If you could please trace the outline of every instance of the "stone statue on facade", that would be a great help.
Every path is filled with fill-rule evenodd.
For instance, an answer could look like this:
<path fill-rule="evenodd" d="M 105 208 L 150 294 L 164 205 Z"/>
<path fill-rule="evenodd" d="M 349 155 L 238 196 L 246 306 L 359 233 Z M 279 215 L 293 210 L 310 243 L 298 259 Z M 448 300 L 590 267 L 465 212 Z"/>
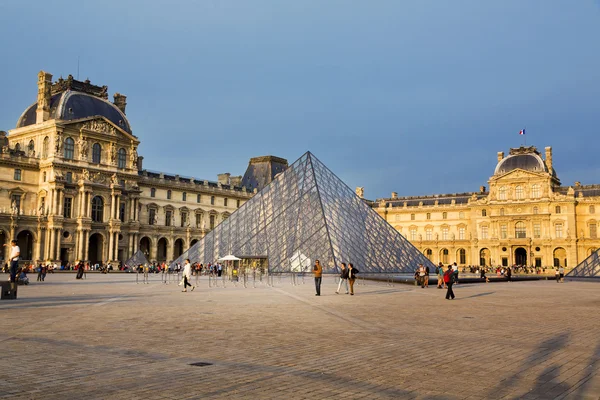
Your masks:
<path fill-rule="evenodd" d="M 117 157 L 117 150 L 116 145 L 117 144 L 113 143 L 111 145 L 110 157 L 111 155 L 111 163 L 115 164 Z"/>
<path fill-rule="evenodd" d="M 364 187 L 356 187 L 356 195 L 361 198 L 364 198 Z"/>
<path fill-rule="evenodd" d="M 11 203 L 11 211 L 12 215 L 18 215 L 19 211 L 19 208 L 18 208 L 15 200 L 14 199 Z"/>
<path fill-rule="evenodd" d="M 82 179 L 85 181 L 89 181 L 90 179 L 90 175 L 89 170 L 85 169 L 83 169 L 82 172 Z"/>
<path fill-rule="evenodd" d="M 82 136 L 80 136 L 78 140 L 79 152 L 81 161 L 82 160 L 86 160 L 88 156 L 88 143 L 86 138 Z"/>
<path fill-rule="evenodd" d="M 116 173 L 114 173 L 111 177 L 111 183 L 115 185 L 119 184 L 118 183 L 118 177 Z"/>
<path fill-rule="evenodd" d="M 138 159 L 138 154 L 136 148 L 133 146 L 132 146 L 130 154 L 130 158 L 131 164 L 133 167 L 137 167 Z"/>
<path fill-rule="evenodd" d="M 61 132 L 57 132 L 55 139 L 55 155 L 59 155 L 61 151 L 62 145 L 62 134 Z"/>

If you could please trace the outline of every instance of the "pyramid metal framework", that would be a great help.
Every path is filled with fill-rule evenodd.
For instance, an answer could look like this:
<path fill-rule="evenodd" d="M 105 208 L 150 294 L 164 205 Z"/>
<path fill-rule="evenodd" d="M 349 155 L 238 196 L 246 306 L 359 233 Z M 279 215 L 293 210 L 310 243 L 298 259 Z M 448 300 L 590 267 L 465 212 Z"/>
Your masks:
<path fill-rule="evenodd" d="M 148 261 L 144 254 L 141 250 L 137 250 L 135 254 L 124 263 L 124 265 L 131 267 L 137 267 L 140 265 L 144 265 L 148 263 Z"/>
<path fill-rule="evenodd" d="M 351 263 L 363 273 L 402 272 L 413 272 L 420 262 L 433 268 L 432 263 L 416 248 L 380 216 L 311 153 L 307 152 L 263 189 L 171 264 L 182 263 L 187 257 L 193 262 L 208 263 L 215 262 L 221 257 L 231 254 L 241 258 L 267 258 L 270 273 L 281 273 L 309 269 L 316 259 L 320 260 L 325 273 L 338 272 L 336 266 L 343 262 Z"/>
<path fill-rule="evenodd" d="M 599 249 L 593 253 L 566 275 L 567 277 L 578 278 L 600 278 L 600 249 Z"/>

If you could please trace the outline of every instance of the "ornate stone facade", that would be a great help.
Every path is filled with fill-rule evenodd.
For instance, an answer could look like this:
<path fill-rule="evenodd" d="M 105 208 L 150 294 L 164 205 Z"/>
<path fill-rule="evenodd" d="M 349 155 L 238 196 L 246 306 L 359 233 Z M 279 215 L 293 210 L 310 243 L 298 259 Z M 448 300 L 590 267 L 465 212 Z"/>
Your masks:
<path fill-rule="evenodd" d="M 174 259 L 251 197 L 253 192 L 238 185 L 242 178 L 223 173 L 216 182 L 142 170 L 142 159 L 137 152 L 140 141 L 132 132 L 125 116 L 126 96 L 116 93 L 115 104 L 108 102 L 107 86 L 96 86 L 70 78 L 52 83 L 52 75 L 41 71 L 38 77 L 38 100 L 24 112 L 13 131 L 0 133 L 0 245 L 17 237 L 24 260 L 74 262 L 81 260 L 95 263 L 124 261 L 140 248 L 151 261 L 168 261 Z M 0 254 L 0 259 L 7 260 L 7 246 Z M 79 95 L 77 103 L 70 101 Z"/>
<path fill-rule="evenodd" d="M 478 192 L 424 196 L 399 197 L 394 192 L 390 198 L 379 199 L 371 203 L 378 213 L 422 251 L 432 261 L 447 264 L 455 261 L 461 265 L 506 265 L 561 266 L 574 267 L 600 246 L 598 234 L 598 223 L 600 208 L 600 185 L 582 185 L 577 182 L 571 187 L 562 186 L 553 168 L 551 147 L 545 148 L 545 160 L 535 147 L 521 147 L 511 150 L 507 157 L 500 151 L 497 156 L 498 163 L 493 175 L 488 181 L 489 190 L 482 186 Z"/>

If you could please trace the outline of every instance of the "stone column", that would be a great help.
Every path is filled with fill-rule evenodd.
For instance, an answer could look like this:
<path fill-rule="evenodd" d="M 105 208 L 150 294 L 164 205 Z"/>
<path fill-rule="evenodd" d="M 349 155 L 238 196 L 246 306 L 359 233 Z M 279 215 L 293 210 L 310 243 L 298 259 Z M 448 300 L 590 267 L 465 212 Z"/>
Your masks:
<path fill-rule="evenodd" d="M 173 238 L 169 238 L 169 243 L 168 241 L 167 249 L 166 253 L 167 263 L 172 261 L 173 260 L 174 252 L 174 240 Z"/>
<path fill-rule="evenodd" d="M 150 260 L 156 260 L 157 256 L 157 246 L 158 240 L 152 241 L 151 239 L 150 246 Z"/>
<path fill-rule="evenodd" d="M 35 246 L 34 259 L 35 260 L 41 260 L 41 247 L 42 235 L 42 231 L 43 231 L 41 227 L 38 227 L 37 232 L 37 238 Z"/>
<path fill-rule="evenodd" d="M 53 228 L 48 229 L 48 230 L 50 238 L 50 242 L 48 252 L 48 259 L 52 261 L 54 261 L 55 249 L 55 229 Z"/>
<path fill-rule="evenodd" d="M 59 201 L 58 210 L 57 212 L 59 215 L 63 215 L 64 205 L 64 189 L 61 189 L 59 192 Z"/>
<path fill-rule="evenodd" d="M 43 255 L 44 259 L 49 260 L 50 238 L 50 228 L 46 227 L 45 229 L 44 240 L 44 246 Z"/>
<path fill-rule="evenodd" d="M 139 244 L 139 235 L 138 233 L 134 233 L 133 244 L 133 251 L 132 255 L 136 252 L 137 252 Z"/>
<path fill-rule="evenodd" d="M 60 255 L 61 245 L 62 233 L 61 235 L 62 230 L 60 229 L 56 229 L 56 234 L 55 232 L 56 238 L 56 250 L 55 259 L 60 259 Z"/>
<path fill-rule="evenodd" d="M 110 211 L 110 215 L 109 220 L 114 218 L 115 199 L 116 196 L 113 194 L 111 194 L 111 200 Z"/>
<path fill-rule="evenodd" d="M 84 230 L 83 232 L 83 236 L 84 240 L 83 243 L 84 253 L 83 251 L 84 256 L 83 259 L 85 260 L 89 260 L 89 232 L 88 230 Z"/>
<path fill-rule="evenodd" d="M 112 255 L 113 244 L 114 234 L 111 229 L 108 234 L 108 252 L 107 261 L 111 259 Z"/>

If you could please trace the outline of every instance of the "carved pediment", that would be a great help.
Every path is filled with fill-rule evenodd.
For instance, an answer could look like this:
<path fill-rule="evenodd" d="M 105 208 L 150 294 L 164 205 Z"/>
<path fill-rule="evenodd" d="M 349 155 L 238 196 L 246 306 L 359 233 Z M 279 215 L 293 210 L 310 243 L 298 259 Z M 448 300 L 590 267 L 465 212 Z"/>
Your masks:
<path fill-rule="evenodd" d="M 80 129 L 81 131 L 86 130 L 95 132 L 99 133 L 103 133 L 115 136 L 117 135 L 117 128 L 106 120 L 102 118 L 98 118 L 93 120 L 87 121 L 82 124 Z"/>
<path fill-rule="evenodd" d="M 541 178 L 545 178 L 546 173 L 538 173 L 527 171 L 520 169 L 516 169 L 503 175 L 495 177 L 491 180 L 497 181 L 502 180 L 506 180 L 511 179 L 509 180 L 528 179 L 534 178 L 538 179 Z"/>

